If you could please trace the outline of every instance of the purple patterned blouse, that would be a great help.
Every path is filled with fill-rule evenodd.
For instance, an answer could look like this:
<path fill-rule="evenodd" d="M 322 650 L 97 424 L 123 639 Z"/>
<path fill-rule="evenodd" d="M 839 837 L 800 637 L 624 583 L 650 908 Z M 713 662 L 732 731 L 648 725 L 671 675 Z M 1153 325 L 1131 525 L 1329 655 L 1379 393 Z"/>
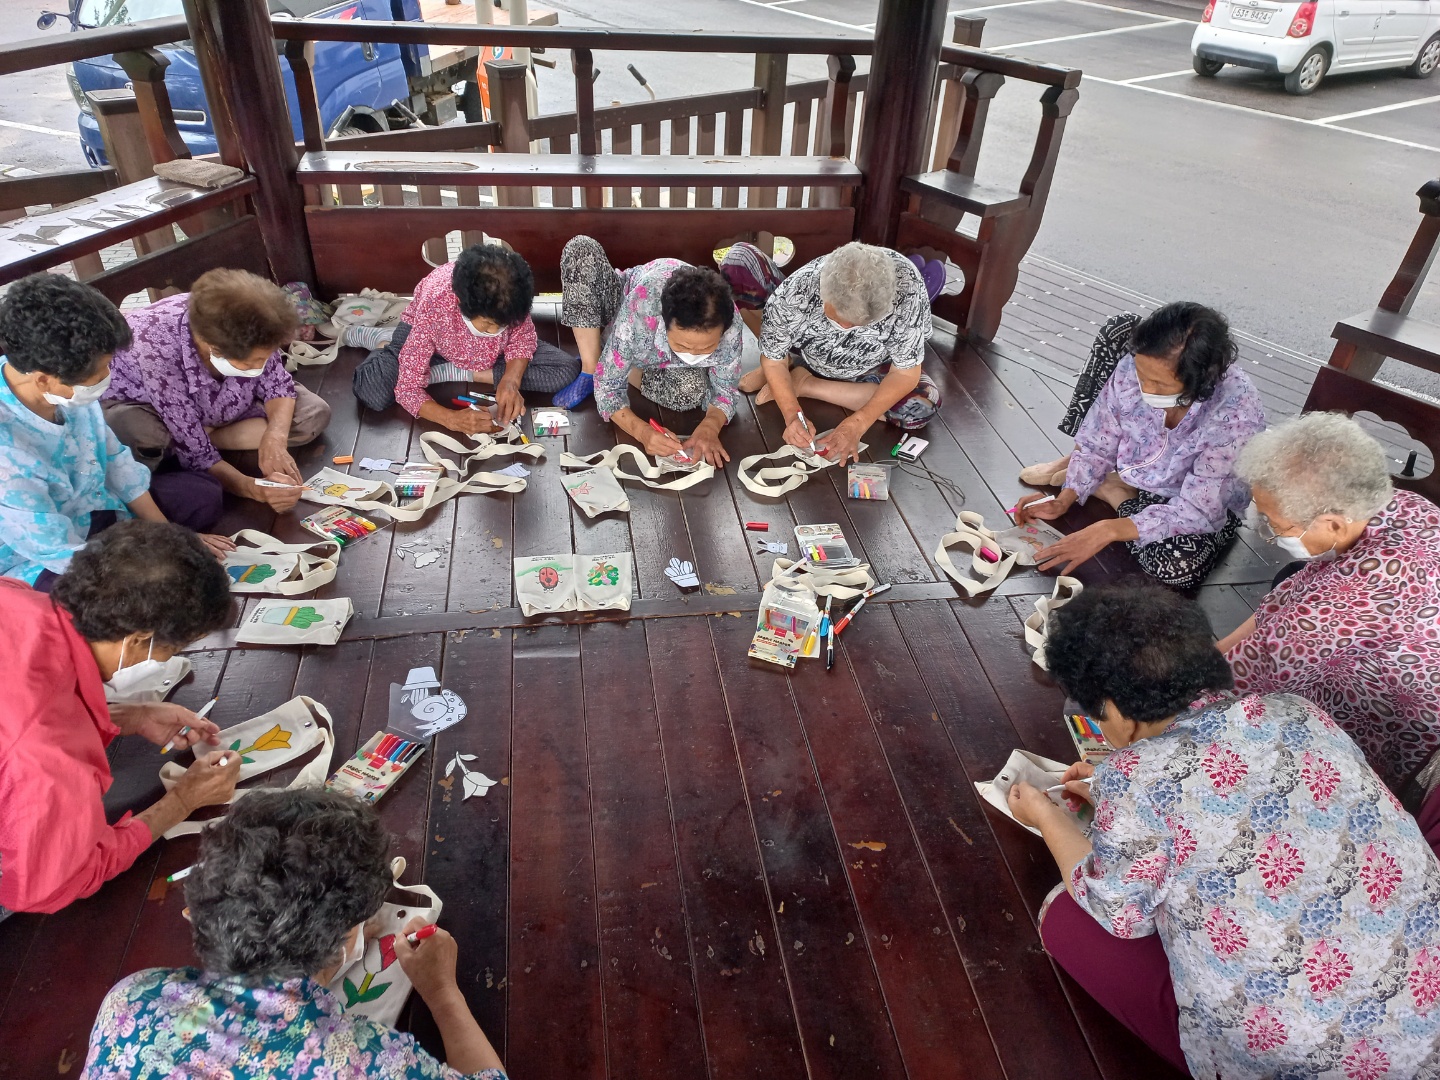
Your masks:
<path fill-rule="evenodd" d="M 1177 536 L 1218 532 L 1225 525 L 1228 510 L 1239 514 L 1251 499 L 1247 486 L 1234 475 L 1234 463 L 1242 447 L 1265 426 L 1264 409 L 1256 389 L 1242 369 L 1232 363 L 1210 399 L 1194 403 L 1173 430 L 1165 427 L 1165 412 L 1144 403 L 1133 356 L 1125 356 L 1107 381 L 1078 431 L 1065 482 L 1083 504 L 1112 470 L 1132 487 L 1164 497 L 1169 502 L 1148 506 L 1129 518 L 1136 526 L 1140 546 Z"/>
<path fill-rule="evenodd" d="M 260 377 L 217 379 L 202 360 L 189 330 L 188 294 L 177 294 L 126 315 L 134 337 L 132 346 L 115 352 L 111 367 L 112 383 L 103 400 L 148 403 L 163 420 L 173 439 L 173 448 L 183 468 L 205 472 L 222 459 L 206 430 L 248 418 L 265 418 L 264 403 L 275 398 L 296 397 L 295 385 L 279 351 L 271 356 Z"/>

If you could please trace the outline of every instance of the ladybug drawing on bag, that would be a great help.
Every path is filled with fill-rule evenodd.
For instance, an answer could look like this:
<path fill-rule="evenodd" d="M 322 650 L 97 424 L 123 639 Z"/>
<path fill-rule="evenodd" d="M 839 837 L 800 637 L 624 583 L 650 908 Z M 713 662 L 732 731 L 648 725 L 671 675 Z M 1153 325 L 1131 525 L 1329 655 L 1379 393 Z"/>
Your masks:
<path fill-rule="evenodd" d="M 548 592 L 554 590 L 560 583 L 560 574 L 556 568 L 549 566 L 545 566 L 540 568 L 537 575 L 537 579 L 542 588 Z"/>

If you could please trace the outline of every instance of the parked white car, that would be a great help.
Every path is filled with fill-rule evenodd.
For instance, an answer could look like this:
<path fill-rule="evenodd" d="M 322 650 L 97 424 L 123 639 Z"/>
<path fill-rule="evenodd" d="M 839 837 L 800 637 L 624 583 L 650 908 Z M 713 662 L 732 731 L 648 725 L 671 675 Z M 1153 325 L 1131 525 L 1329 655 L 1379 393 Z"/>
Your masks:
<path fill-rule="evenodd" d="M 1327 73 L 1397 68 L 1413 78 L 1428 78 L 1440 64 L 1440 0 L 1239 0 L 1209 0 L 1192 40 L 1193 70 L 1211 78 L 1227 64 L 1249 67 L 1283 75 L 1287 92 L 1299 95 L 1313 93 Z"/>

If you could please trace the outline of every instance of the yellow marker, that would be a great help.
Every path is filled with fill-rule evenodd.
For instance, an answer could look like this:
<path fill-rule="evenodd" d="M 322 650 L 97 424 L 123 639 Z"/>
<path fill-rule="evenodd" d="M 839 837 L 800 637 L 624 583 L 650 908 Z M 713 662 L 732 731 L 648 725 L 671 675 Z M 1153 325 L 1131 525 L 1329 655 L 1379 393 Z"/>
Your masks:
<path fill-rule="evenodd" d="M 801 656 L 808 656 L 817 641 L 817 634 L 818 632 L 816 628 L 812 628 L 804 643 L 801 652 Z"/>

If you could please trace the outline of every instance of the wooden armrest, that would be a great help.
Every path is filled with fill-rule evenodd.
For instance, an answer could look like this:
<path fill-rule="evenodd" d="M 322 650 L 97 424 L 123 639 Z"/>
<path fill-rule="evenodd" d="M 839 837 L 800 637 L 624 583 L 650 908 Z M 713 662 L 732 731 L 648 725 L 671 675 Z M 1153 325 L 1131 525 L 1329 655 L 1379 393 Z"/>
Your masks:
<path fill-rule="evenodd" d="M 983 218 L 995 218 L 1027 210 L 1031 201 L 1030 197 L 1019 192 L 984 185 L 970 178 L 948 170 L 938 170 L 921 174 L 903 177 L 901 183 L 902 190 L 936 200 L 946 205 Z"/>
<path fill-rule="evenodd" d="M 1412 317 L 1375 309 L 1337 322 L 1331 334 L 1336 340 L 1440 374 L 1440 326 Z"/>
<path fill-rule="evenodd" d="M 864 176 L 848 159 L 801 156 L 746 157 L 700 156 L 455 153 L 349 152 L 326 151 L 304 153 L 297 171 L 297 181 L 305 185 L 378 183 L 435 186 L 474 185 L 607 187 L 612 186 L 777 186 L 792 185 L 846 187 L 859 186 Z"/>
<path fill-rule="evenodd" d="M 97 193 L 88 200 L 63 209 L 9 221 L 0 226 L 0 285 L 34 272 L 44 270 L 241 199 L 255 191 L 257 182 L 250 177 L 218 189 L 201 189 L 153 177 Z"/>

